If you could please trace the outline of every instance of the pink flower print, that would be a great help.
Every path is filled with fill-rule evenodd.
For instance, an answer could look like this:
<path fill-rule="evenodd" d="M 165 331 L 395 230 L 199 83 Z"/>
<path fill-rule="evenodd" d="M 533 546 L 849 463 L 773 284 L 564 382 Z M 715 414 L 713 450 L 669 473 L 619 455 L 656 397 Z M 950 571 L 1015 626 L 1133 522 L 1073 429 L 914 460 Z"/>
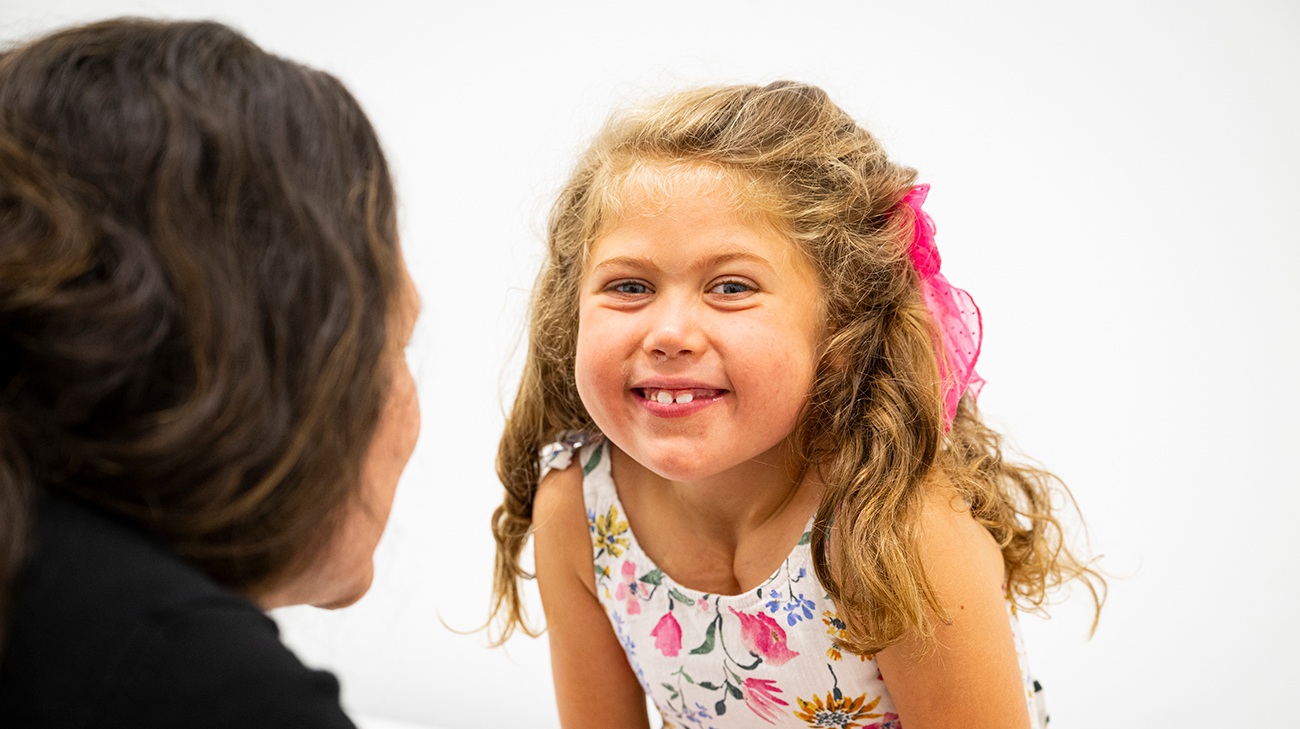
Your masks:
<path fill-rule="evenodd" d="M 655 646 L 664 655 L 670 657 L 676 657 L 681 649 L 682 632 L 678 621 L 673 617 L 672 612 L 664 614 L 650 634 L 655 640 Z"/>
<path fill-rule="evenodd" d="M 785 632 L 772 618 L 764 614 L 751 615 L 729 608 L 741 621 L 742 638 L 747 648 L 773 666 L 781 666 L 799 654 L 789 649 Z"/>
<path fill-rule="evenodd" d="M 899 717 L 896 713 L 890 712 L 885 712 L 881 721 L 869 725 L 865 725 L 862 729 L 901 729 L 901 724 L 899 721 Z"/>
<path fill-rule="evenodd" d="M 621 570 L 622 580 L 618 585 L 614 595 L 617 600 L 626 600 L 627 606 L 627 614 L 632 615 L 638 615 L 641 611 L 640 604 L 637 598 L 637 581 L 635 573 L 636 567 L 631 561 L 624 561 Z"/>
<path fill-rule="evenodd" d="M 775 696 L 783 691 L 776 685 L 775 680 L 751 678 L 744 679 L 743 687 L 744 699 L 747 706 L 755 714 L 766 721 L 775 724 L 775 720 L 783 713 L 777 706 L 788 706 L 787 702 Z"/>

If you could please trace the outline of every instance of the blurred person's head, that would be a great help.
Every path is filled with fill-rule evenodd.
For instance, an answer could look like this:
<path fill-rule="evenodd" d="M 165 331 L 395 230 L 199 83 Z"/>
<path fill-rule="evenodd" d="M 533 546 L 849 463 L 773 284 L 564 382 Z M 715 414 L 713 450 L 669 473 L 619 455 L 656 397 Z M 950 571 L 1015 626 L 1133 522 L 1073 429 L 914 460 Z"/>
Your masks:
<path fill-rule="evenodd" d="M 219 24 L 125 19 L 59 31 L 0 54 L 0 612 L 28 547 L 32 510 L 42 489 L 63 493 L 129 520 L 227 587 L 267 607 L 299 602 L 338 607 L 357 600 L 370 585 L 372 551 L 386 521 L 398 475 L 411 454 L 419 424 L 413 383 L 402 353 L 419 305 L 399 250 L 392 180 L 375 132 L 353 97 L 335 77 L 266 53 L 240 34 Z"/>

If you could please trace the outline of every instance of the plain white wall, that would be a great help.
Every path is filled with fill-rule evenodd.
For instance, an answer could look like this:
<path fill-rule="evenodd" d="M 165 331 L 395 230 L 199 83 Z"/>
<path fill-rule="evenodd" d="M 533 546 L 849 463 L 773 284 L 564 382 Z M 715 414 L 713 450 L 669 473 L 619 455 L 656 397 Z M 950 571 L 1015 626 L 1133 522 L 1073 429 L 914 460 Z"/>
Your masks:
<path fill-rule="evenodd" d="M 800 79 L 820 84 L 934 187 L 930 202 L 949 279 L 973 293 L 986 318 L 983 411 L 1017 446 L 1066 478 L 1088 519 L 1092 547 L 1116 576 L 1098 634 L 1086 642 L 1089 617 L 1081 595 L 1054 610 L 1054 620 L 1025 619 L 1032 662 L 1049 691 L 1054 727 L 1173 726 L 1204 720 L 1275 726 L 1292 720 L 1288 696 L 1299 681 L 1300 502 L 1296 469 L 1300 250 L 1300 5 L 1284 1 L 1022 3 L 741 1 L 434 3 L 213 0 L 3 0 L 0 39 L 21 39 L 61 25 L 124 14 L 223 20 L 271 50 L 333 72 L 359 96 L 379 131 L 398 177 L 406 255 L 425 304 L 411 355 L 423 397 L 424 434 L 400 489 L 371 594 L 354 608 L 331 614 L 304 608 L 276 612 L 287 640 L 306 661 L 338 672 L 351 710 L 445 727 L 556 726 L 545 641 L 516 638 L 505 651 L 485 649 L 483 634 L 459 635 L 483 622 L 490 592 L 493 548 L 487 521 L 500 495 L 493 468 L 496 440 L 515 382 L 517 343 L 527 294 L 540 255 L 543 214 L 579 148 L 615 103 L 690 83 Z"/>

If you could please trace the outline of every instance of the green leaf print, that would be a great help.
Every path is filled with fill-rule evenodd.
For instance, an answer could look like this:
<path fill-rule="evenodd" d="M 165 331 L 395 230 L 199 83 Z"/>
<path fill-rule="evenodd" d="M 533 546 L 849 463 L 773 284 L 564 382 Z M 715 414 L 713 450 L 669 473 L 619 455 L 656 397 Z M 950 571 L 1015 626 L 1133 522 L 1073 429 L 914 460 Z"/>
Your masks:
<path fill-rule="evenodd" d="M 670 588 L 670 596 L 677 601 L 687 605 L 695 605 L 695 600 L 684 594 L 675 588 Z"/>
<path fill-rule="evenodd" d="M 655 569 L 638 578 L 642 582 L 658 586 L 662 584 L 663 574 L 659 569 Z"/>
<path fill-rule="evenodd" d="M 811 541 L 811 531 L 804 533 L 801 537 L 797 544 L 798 545 L 808 545 Z"/>
<path fill-rule="evenodd" d="M 709 624 L 704 641 L 700 646 L 690 651 L 691 654 L 698 655 L 708 654 L 713 650 L 715 645 L 716 629 L 717 624 L 721 617 L 719 617 Z"/>
<path fill-rule="evenodd" d="M 700 682 L 698 685 L 702 688 L 709 690 L 716 690 L 721 687 L 716 685 L 711 682 Z"/>
<path fill-rule="evenodd" d="M 728 682 L 726 683 L 726 687 L 728 691 L 735 699 L 739 700 L 743 700 L 743 694 L 740 689 Z"/>
<path fill-rule="evenodd" d="M 723 666 L 725 671 L 739 684 L 743 684 L 743 679 L 732 669 L 724 663 Z"/>
<path fill-rule="evenodd" d="M 591 456 L 583 467 L 583 473 L 584 477 L 590 474 L 600 462 L 603 450 L 603 447 L 597 447 Z"/>

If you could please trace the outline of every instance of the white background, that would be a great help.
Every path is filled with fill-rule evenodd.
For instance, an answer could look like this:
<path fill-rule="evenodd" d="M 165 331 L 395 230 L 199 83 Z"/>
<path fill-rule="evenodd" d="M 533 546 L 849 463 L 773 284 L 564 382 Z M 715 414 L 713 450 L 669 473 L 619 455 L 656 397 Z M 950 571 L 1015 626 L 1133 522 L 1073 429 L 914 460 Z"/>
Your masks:
<path fill-rule="evenodd" d="M 0 0 L 0 39 L 23 39 L 57 26 L 121 14 L 218 19 L 235 25 L 270 50 L 333 72 L 348 84 L 372 116 L 398 177 L 406 255 L 425 304 L 411 355 L 423 398 L 424 431 L 399 492 L 371 594 L 355 607 L 333 615 L 301 607 L 277 612 L 288 642 L 309 662 L 340 674 L 346 706 L 359 713 L 444 727 L 556 726 L 545 640 L 514 639 L 505 650 L 488 650 L 481 634 L 456 634 L 482 623 L 488 605 L 493 548 L 487 520 L 500 495 L 492 466 L 500 427 L 513 392 L 524 303 L 540 256 L 543 215 L 578 150 L 613 105 L 686 84 L 800 79 L 820 84 L 934 187 L 929 203 L 949 279 L 972 292 L 985 314 L 982 410 L 1017 446 L 1066 478 L 1087 518 L 1092 548 L 1115 577 L 1097 637 L 1087 642 L 1087 606 L 1078 593 L 1047 622 L 1025 618 L 1031 658 L 1048 691 L 1056 728 L 1173 726 L 1197 722 L 1271 727 L 1295 722 L 1286 708 L 1300 678 L 1298 441 L 1300 275 L 1300 5 L 1282 1 L 900 2 L 607 2 L 427 3 L 234 0 Z"/>

